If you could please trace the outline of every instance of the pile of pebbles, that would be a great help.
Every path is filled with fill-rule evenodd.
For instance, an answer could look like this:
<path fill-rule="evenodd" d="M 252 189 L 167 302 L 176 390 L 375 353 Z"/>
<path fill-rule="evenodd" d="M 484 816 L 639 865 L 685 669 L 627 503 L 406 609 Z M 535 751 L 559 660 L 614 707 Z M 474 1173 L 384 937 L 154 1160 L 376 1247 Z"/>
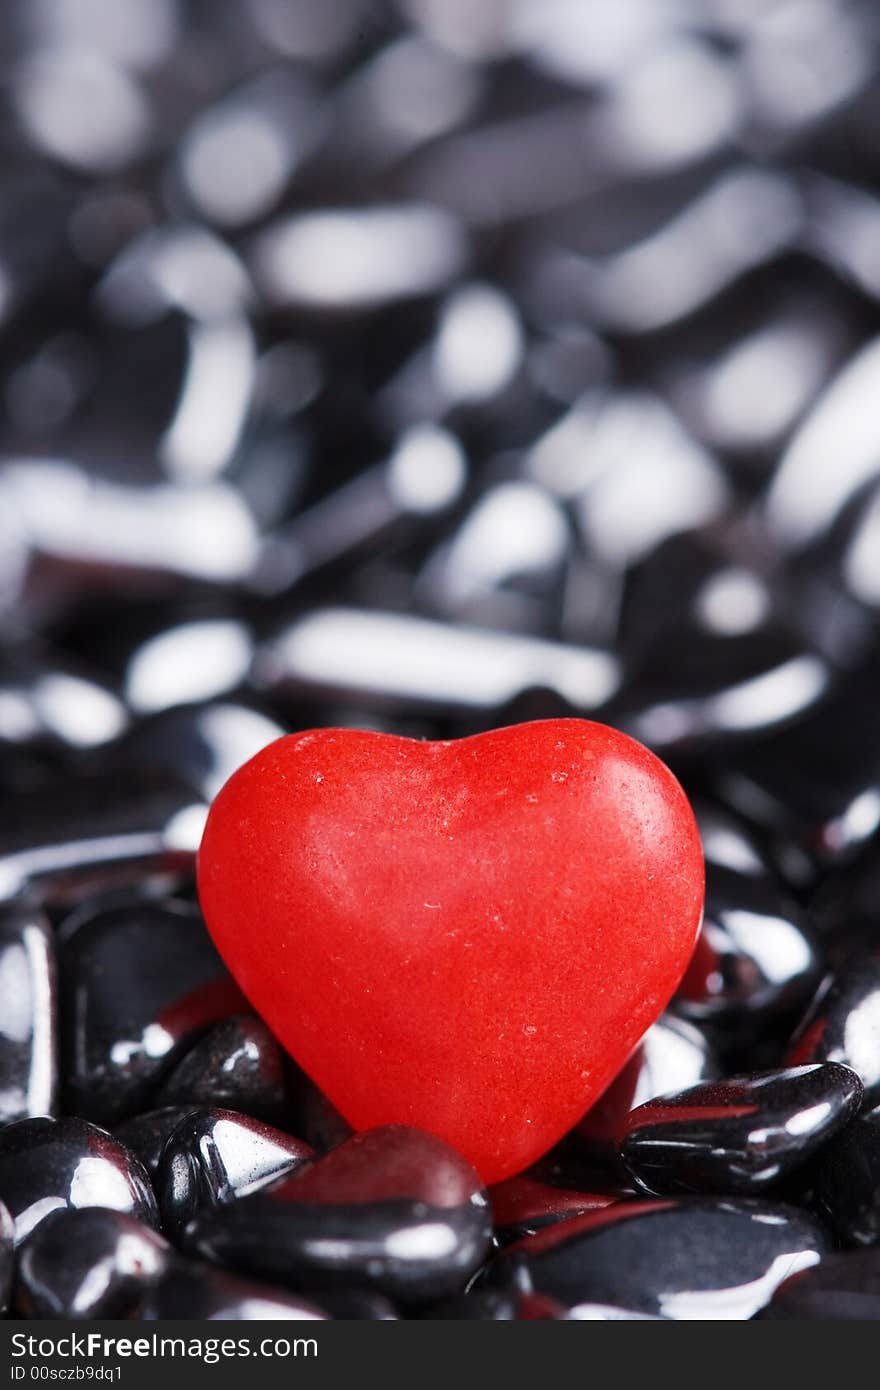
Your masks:
<path fill-rule="evenodd" d="M 880 316 L 880 21 L 869 0 L 296 0 L 10 0 L 1 16 L 5 82 L 0 267 L 0 1287 L 11 1316 L 66 1318 L 860 1318 L 880 1316 Z M 419 737 L 458 737 L 528 718 L 595 717 L 637 736 L 674 767 L 697 808 L 707 856 L 707 914 L 694 960 L 675 998 L 599 1105 L 534 1169 L 487 1192 L 467 1162 L 432 1137 L 399 1126 L 354 1136 L 242 999 L 211 945 L 195 901 L 193 862 L 209 801 L 232 770 L 278 734 L 317 725 L 364 726 Z"/>

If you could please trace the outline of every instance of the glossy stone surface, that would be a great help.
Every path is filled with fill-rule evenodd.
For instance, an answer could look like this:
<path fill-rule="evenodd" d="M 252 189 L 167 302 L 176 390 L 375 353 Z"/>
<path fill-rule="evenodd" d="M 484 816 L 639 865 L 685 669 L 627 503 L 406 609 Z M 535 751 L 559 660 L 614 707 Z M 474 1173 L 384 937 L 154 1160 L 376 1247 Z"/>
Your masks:
<path fill-rule="evenodd" d="M 870 1106 L 880 1102 L 880 949 L 863 949 L 842 961 L 820 988 L 793 1040 L 786 1058 L 788 1065 L 832 1061 L 851 1067 L 861 1078 L 865 1090 L 864 1105 Z"/>
<path fill-rule="evenodd" d="M 63 1097 L 66 1108 L 101 1123 L 113 1123 L 147 1106 L 162 1076 L 208 1024 L 240 1011 L 244 1002 L 215 951 L 198 911 L 186 905 L 138 900 L 94 913 L 81 911 L 62 928 L 59 953 L 62 1008 Z"/>
<path fill-rule="evenodd" d="M 806 715 L 771 736 L 756 741 L 721 769 L 717 785 L 722 798 L 754 823 L 767 829 L 775 841 L 777 856 L 786 872 L 806 879 L 820 868 L 852 859 L 880 827 L 880 681 L 873 671 L 836 683 L 825 698 Z"/>
<path fill-rule="evenodd" d="M 165 1144 L 181 1122 L 196 1111 L 196 1106 L 183 1105 L 179 1106 L 166 1106 L 137 1115 L 113 1127 L 114 1136 L 140 1159 L 154 1184 Z"/>
<path fill-rule="evenodd" d="M 155 1186 L 164 1229 L 172 1234 L 182 1232 L 189 1221 L 201 1211 L 242 1197 L 293 1171 L 313 1156 L 312 1148 L 302 1142 L 247 1115 L 224 1109 L 194 1111 L 178 1124 L 165 1145 Z"/>
<path fill-rule="evenodd" d="M 42 913 L 26 907 L 8 907 L 0 910 L 0 1124 L 32 1116 L 55 1114 L 57 1102 L 58 1076 L 58 998 L 54 944 L 49 923 Z"/>
<path fill-rule="evenodd" d="M 505 1250 L 491 1263 L 486 1278 L 493 1285 L 539 1290 L 571 1308 L 588 1302 L 676 1319 L 723 1320 L 750 1318 L 770 1297 L 783 1278 L 820 1260 L 832 1247 L 831 1236 L 816 1219 L 794 1208 L 746 1198 L 671 1198 L 666 1200 L 622 1202 L 600 1211 L 554 1225 Z"/>
<path fill-rule="evenodd" d="M 554 1186 L 527 1175 L 507 1179 L 489 1190 L 495 1236 L 499 1243 L 504 1245 L 520 1239 L 558 1221 L 609 1205 L 616 1198 L 605 1192 L 586 1192 Z"/>
<path fill-rule="evenodd" d="M 787 1279 L 779 1286 L 770 1302 L 760 1313 L 761 1319 L 812 1320 L 849 1320 L 880 1321 L 880 1250 L 870 1249 L 829 1255 L 818 1264 Z"/>
<path fill-rule="evenodd" d="M 214 1260 L 301 1288 L 354 1286 L 375 1290 L 405 1303 L 421 1303 L 458 1293 L 481 1263 L 490 1245 L 491 1217 L 487 1198 L 473 1167 L 439 1140 L 421 1131 L 393 1125 L 358 1134 L 325 1157 L 275 1185 L 196 1218 L 186 1232 L 189 1248 Z"/>
<path fill-rule="evenodd" d="M 858 1110 L 863 1093 L 859 1079 L 851 1069 L 832 1063 L 733 1077 L 656 1098 L 631 1113 L 620 1152 L 627 1169 L 639 1189 L 651 1193 L 758 1193 L 782 1180 L 831 1139 Z"/>
<path fill-rule="evenodd" d="M 141 773 L 123 778 L 106 770 L 93 774 L 70 775 L 60 781 L 54 776 L 44 784 L 4 798 L 0 811 L 4 831 L 0 852 L 0 902 L 14 899 L 26 894 L 52 906 L 74 904 L 96 893 L 126 885 L 175 883 L 191 871 L 206 811 L 203 800 L 174 777 Z"/>
<path fill-rule="evenodd" d="M 18 1121 L 0 1130 L 0 1198 L 14 1219 L 16 1244 L 21 1242 L 50 1212 L 64 1208 L 107 1207 L 155 1225 L 157 1218 L 156 1202 L 147 1174 L 138 1159 L 102 1129 L 83 1120 L 69 1117 L 60 1119 L 37 1118 Z"/>
<path fill-rule="evenodd" d="M 803 1004 L 815 988 L 821 973 L 821 955 L 805 924 L 803 912 L 780 887 L 768 868 L 740 842 L 731 844 L 721 826 L 702 828 L 706 862 L 706 895 L 704 920 L 693 956 L 675 997 L 674 1008 L 694 1022 L 734 1025 L 750 1030 Z M 742 859 L 732 857 L 742 849 Z"/>
<path fill-rule="evenodd" d="M 880 1106 L 860 1116 L 841 1133 L 818 1157 L 809 1174 L 813 1188 L 817 1207 L 844 1243 L 859 1246 L 870 1246 L 880 1243 Z"/>
<path fill-rule="evenodd" d="M 678 984 L 696 936 L 702 902 L 702 857 L 692 812 L 677 781 L 649 751 L 607 727 L 581 720 L 548 720 L 456 741 L 431 743 L 347 730 L 319 730 L 282 738 L 232 777 L 213 804 L 198 858 L 199 899 L 219 949 L 244 990 L 290 1052 L 356 1129 L 394 1121 L 420 1124 L 460 1150 L 490 1182 L 519 1171 L 565 1133 L 607 1084 Z M 564 962 L 566 989 L 560 992 L 551 961 Z M 436 1082 L 452 1070 L 457 1080 L 452 1090 Z"/>
<path fill-rule="evenodd" d="M 311 1301 L 261 1283 L 240 1278 L 200 1262 L 177 1260 L 134 1307 L 130 1315 L 134 1320 L 163 1321 L 169 1319 L 233 1321 L 260 1321 L 325 1320 L 327 1315 Z"/>
<path fill-rule="evenodd" d="M 285 1105 L 285 1077 L 281 1049 L 262 1020 L 251 1014 L 241 1014 L 215 1023 L 187 1051 L 154 1095 L 157 1104 L 174 1105 L 191 1104 L 241 1110 L 259 1119 L 278 1120 L 283 1116 Z"/>
<path fill-rule="evenodd" d="M 244 705 L 223 702 L 180 705 L 143 719 L 114 747 L 114 755 L 129 766 L 174 773 L 198 795 L 210 800 L 234 771 L 263 747 L 285 733 L 280 725 L 258 711 Z"/>
<path fill-rule="evenodd" d="M 54 1318 L 68 1320 L 126 1317 L 135 1302 L 167 1267 L 172 1252 L 166 1241 L 142 1222 L 120 1212 L 96 1207 L 56 1211 L 47 1216 L 23 1243 L 18 1254 L 15 1300 L 15 1312 L 23 1318 Z"/>
<path fill-rule="evenodd" d="M 5 1205 L 0 1201 L 0 1315 L 4 1314 L 7 1310 L 14 1266 L 14 1242 L 15 1232 L 13 1219 Z"/>

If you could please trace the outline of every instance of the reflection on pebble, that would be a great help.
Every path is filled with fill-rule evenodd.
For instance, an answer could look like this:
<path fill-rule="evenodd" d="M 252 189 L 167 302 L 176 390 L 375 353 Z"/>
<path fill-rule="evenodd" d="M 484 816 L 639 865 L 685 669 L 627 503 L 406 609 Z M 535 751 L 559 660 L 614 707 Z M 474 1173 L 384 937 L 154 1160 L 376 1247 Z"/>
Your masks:
<path fill-rule="evenodd" d="M 585 269 L 593 271 L 592 296 L 597 314 L 610 326 L 621 332 L 638 333 L 660 329 L 696 311 L 755 267 L 766 262 L 791 245 L 801 226 L 800 202 L 788 181 L 758 169 L 743 168 L 726 174 L 672 220 L 643 241 Z"/>
<path fill-rule="evenodd" d="M 542 489 L 532 484 L 511 482 L 500 485 L 485 494 L 473 508 L 452 540 L 431 561 L 424 577 L 435 598 L 451 612 L 511 578 L 532 575 L 540 576 L 558 569 L 568 552 L 570 537 L 569 526 L 559 504 Z"/>
<path fill-rule="evenodd" d="M 151 69 L 167 56 L 178 34 L 180 19 L 178 0 L 29 0 L 23 8 L 25 21 L 35 40 L 58 49 L 95 50 L 111 61 L 136 69 Z"/>
<path fill-rule="evenodd" d="M 134 653 L 126 671 L 125 686 L 126 697 L 131 706 L 141 712 L 151 712 L 224 694 L 242 682 L 249 668 L 252 648 L 250 636 L 244 625 L 231 619 L 184 623 L 150 639 Z"/>
<path fill-rule="evenodd" d="M 448 431 L 429 425 L 413 426 L 402 435 L 387 465 L 386 478 L 388 489 L 395 503 L 406 512 L 429 515 L 449 507 L 459 497 L 467 478 L 467 464 L 459 441 Z"/>
<path fill-rule="evenodd" d="M 296 167 L 309 150 L 317 132 L 318 119 L 312 88 L 277 74 L 259 79 L 201 115 L 180 144 L 179 170 L 188 195 L 200 213 L 210 220 L 231 227 L 245 224 L 272 210 Z"/>
<path fill-rule="evenodd" d="M 828 346 L 817 332 L 819 325 L 796 320 L 771 325 L 735 343 L 716 365 L 694 383 L 699 397 L 699 408 L 703 429 L 716 446 L 737 451 L 770 446 L 785 435 L 822 385 L 829 367 Z"/>
<path fill-rule="evenodd" d="M 880 389 L 880 339 L 874 339 L 845 366 L 816 404 L 790 442 L 781 459 L 767 496 L 767 521 L 775 538 L 785 546 L 800 547 L 814 540 L 826 529 L 861 485 L 880 473 L 880 455 L 877 450 L 876 403 Z"/>
<path fill-rule="evenodd" d="M 255 372 L 255 348 L 252 333 L 244 321 L 234 320 L 224 324 L 193 325 L 188 332 L 189 359 L 177 409 L 160 443 L 160 454 L 170 474 L 176 478 L 198 480 L 209 479 L 222 471 L 233 455 L 246 422 Z"/>
<path fill-rule="evenodd" d="M 633 172 L 660 173 L 678 168 L 710 155 L 736 136 L 742 107 L 741 94 L 735 66 L 705 45 L 692 40 L 680 39 L 669 42 L 657 52 L 649 51 L 614 87 L 598 117 L 595 137 L 598 143 L 614 150 L 619 165 Z"/>
<path fill-rule="evenodd" d="M 518 319 L 510 300 L 489 285 L 472 285 L 456 291 L 444 307 L 433 349 L 434 372 L 442 391 L 450 401 L 477 401 L 490 398 L 507 386 L 516 372 L 522 353 L 522 337 Z"/>
<path fill-rule="evenodd" d="M 492 708 L 535 686 L 550 687 L 579 708 L 596 708 L 612 696 L 617 684 L 617 662 L 606 653 L 489 631 L 458 627 L 407 616 L 333 608 L 302 616 L 257 655 L 256 677 L 271 686 L 322 690 L 421 707 L 471 709 Z"/>
<path fill-rule="evenodd" d="M 417 296 L 442 287 L 463 267 L 466 254 L 464 236 L 457 222 L 440 208 L 413 205 L 304 213 L 277 225 L 261 235 L 255 251 L 256 274 L 271 299 L 279 303 L 329 309 L 364 309 L 402 298 Z"/>
<path fill-rule="evenodd" d="M 852 591 L 861 601 L 871 606 L 880 607 L 880 487 L 875 492 L 858 523 L 845 557 L 845 576 Z"/>
<path fill-rule="evenodd" d="M 577 498 L 579 518 L 592 553 L 615 564 L 629 564 L 642 557 L 668 536 L 698 525 L 721 513 L 727 499 L 727 486 L 718 465 L 686 432 L 675 416 L 660 400 L 645 393 L 610 395 L 596 392 L 581 398 L 567 415 L 536 443 L 527 462 L 531 476 L 561 497 Z"/>
<path fill-rule="evenodd" d="M 21 460 L 0 470 L 0 502 L 12 512 L 32 549 L 40 554 L 96 566 L 113 566 L 119 571 L 168 572 L 211 580 L 240 578 L 251 570 L 257 555 L 256 527 L 239 494 L 221 483 L 184 489 L 166 485 L 149 488 L 128 487 L 84 474 L 72 464 L 50 460 Z"/>
<path fill-rule="evenodd" d="M 237 317 L 250 305 L 251 286 L 241 261 L 230 248 L 202 227 L 184 225 L 147 232 L 126 248 L 109 269 L 97 292 L 99 305 L 111 320 L 132 326 L 141 326 L 153 322 L 170 308 L 176 308 L 196 320 L 209 322 Z"/>
<path fill-rule="evenodd" d="M 81 170 L 112 173 L 140 153 L 148 137 L 149 113 L 142 93 L 133 78 L 93 53 L 64 50 L 58 53 L 38 54 L 21 64 L 14 78 L 14 97 L 19 116 L 35 143 L 54 157 Z"/>

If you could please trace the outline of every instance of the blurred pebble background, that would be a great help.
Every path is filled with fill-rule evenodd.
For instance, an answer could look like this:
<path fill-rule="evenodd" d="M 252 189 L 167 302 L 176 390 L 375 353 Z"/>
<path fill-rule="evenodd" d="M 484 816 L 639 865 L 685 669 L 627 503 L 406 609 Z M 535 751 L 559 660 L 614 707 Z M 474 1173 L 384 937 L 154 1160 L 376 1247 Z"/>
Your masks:
<path fill-rule="evenodd" d="M 878 13 L 866 0 L 296 0 L 30 0 L 5 6 L 0 34 L 5 75 L 0 212 L 0 682 L 1 894 L 13 897 L 37 881 L 47 901 L 149 865 L 187 867 L 209 798 L 233 768 L 281 729 L 339 723 L 456 736 L 515 719 L 572 712 L 615 722 L 660 751 L 686 779 L 764 834 L 777 868 L 802 893 L 870 841 L 880 825 L 880 754 L 876 624 L 880 595 Z"/>

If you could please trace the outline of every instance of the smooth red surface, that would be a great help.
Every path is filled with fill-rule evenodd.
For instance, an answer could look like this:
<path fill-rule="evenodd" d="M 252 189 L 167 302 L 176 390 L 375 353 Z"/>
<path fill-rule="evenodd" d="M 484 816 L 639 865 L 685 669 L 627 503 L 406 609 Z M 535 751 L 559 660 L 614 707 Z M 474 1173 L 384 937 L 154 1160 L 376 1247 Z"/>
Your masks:
<path fill-rule="evenodd" d="M 607 1086 L 672 994 L 693 950 L 703 907 L 703 864 L 698 832 L 686 797 L 669 770 L 644 747 L 607 726 L 575 719 L 537 721 L 457 741 L 423 742 L 375 733 L 327 729 L 287 736 L 264 749 L 228 781 L 211 808 L 198 859 L 199 898 L 215 943 L 241 988 L 288 1050 L 356 1129 L 401 1122 L 434 1132 L 471 1160 L 488 1183 L 520 1171 L 568 1131 Z"/>

